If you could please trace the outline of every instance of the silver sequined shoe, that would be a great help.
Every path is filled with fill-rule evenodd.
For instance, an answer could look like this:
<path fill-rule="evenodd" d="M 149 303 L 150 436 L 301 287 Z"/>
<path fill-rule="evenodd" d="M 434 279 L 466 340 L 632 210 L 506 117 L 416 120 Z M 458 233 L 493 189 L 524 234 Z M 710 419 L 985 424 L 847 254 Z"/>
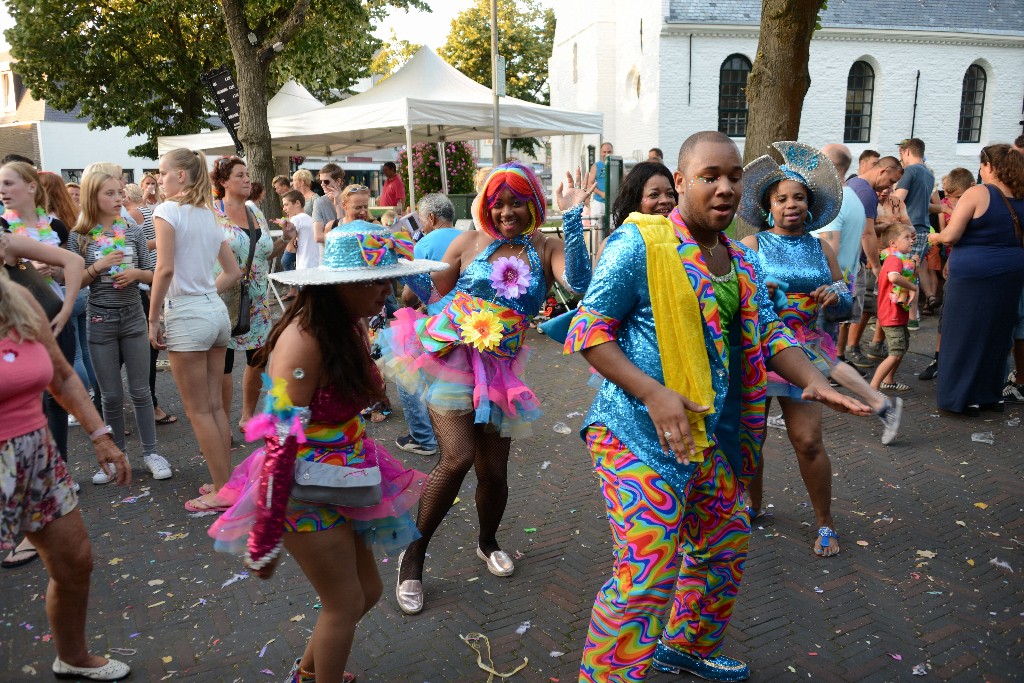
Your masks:
<path fill-rule="evenodd" d="M 514 563 L 507 553 L 501 550 L 495 551 L 487 555 L 478 547 L 476 553 L 478 557 L 486 562 L 489 571 L 494 575 L 503 577 L 512 575 L 514 571 Z"/>
<path fill-rule="evenodd" d="M 399 607 L 402 612 L 409 615 L 417 614 L 422 611 L 424 604 L 423 589 L 421 580 L 411 580 L 401 581 L 399 577 L 396 586 L 396 599 Z M 400 572 L 405 550 L 399 556 L 397 564 Z"/>

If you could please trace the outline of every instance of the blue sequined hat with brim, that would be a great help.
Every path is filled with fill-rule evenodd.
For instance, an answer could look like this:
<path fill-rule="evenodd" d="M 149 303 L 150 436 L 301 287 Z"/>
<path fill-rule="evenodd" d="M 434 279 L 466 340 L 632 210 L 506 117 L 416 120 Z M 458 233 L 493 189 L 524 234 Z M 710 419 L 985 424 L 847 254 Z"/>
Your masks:
<path fill-rule="evenodd" d="M 843 196 L 842 182 L 831 160 L 815 148 L 795 141 L 784 141 L 772 143 L 785 160 L 785 165 L 779 166 L 771 156 L 765 155 L 756 159 L 745 167 L 743 177 L 744 187 L 738 212 L 741 218 L 752 226 L 759 229 L 766 227 L 767 214 L 763 207 L 763 197 L 768 188 L 782 180 L 789 179 L 802 183 L 809 191 L 808 221 L 804 224 L 807 231 L 813 231 L 830 223 L 838 216 Z"/>
<path fill-rule="evenodd" d="M 327 233 L 325 238 L 324 253 L 319 267 L 272 273 L 269 278 L 287 285 L 306 286 L 343 284 L 403 278 L 409 276 L 444 270 L 449 267 L 448 263 L 424 259 L 413 259 L 413 242 L 409 234 L 402 232 L 393 232 L 377 224 L 359 220 L 342 224 Z"/>

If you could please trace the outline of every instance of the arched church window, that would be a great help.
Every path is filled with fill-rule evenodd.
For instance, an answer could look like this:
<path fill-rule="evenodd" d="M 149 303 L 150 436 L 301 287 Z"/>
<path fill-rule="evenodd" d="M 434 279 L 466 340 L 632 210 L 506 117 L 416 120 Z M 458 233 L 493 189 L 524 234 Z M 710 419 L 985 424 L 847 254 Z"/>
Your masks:
<path fill-rule="evenodd" d="M 966 70 L 963 81 L 957 143 L 976 143 L 980 141 L 987 78 L 985 70 L 979 64 L 973 64 Z"/>
<path fill-rule="evenodd" d="M 851 67 L 848 77 L 844 131 L 844 143 L 866 143 L 870 141 L 875 71 L 867 62 L 857 61 Z"/>
<path fill-rule="evenodd" d="M 747 103 L 745 90 L 751 67 L 750 59 L 741 54 L 732 54 L 723 61 L 720 71 L 719 98 L 719 131 L 724 133 L 731 137 L 745 137 L 747 125 Z"/>

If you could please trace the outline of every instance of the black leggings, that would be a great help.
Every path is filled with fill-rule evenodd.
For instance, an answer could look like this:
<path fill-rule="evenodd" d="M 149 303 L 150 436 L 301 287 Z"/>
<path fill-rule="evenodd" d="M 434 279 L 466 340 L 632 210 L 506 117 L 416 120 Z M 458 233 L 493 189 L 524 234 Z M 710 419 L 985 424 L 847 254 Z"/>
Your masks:
<path fill-rule="evenodd" d="M 422 536 L 408 547 L 400 572 L 400 580 L 421 579 L 425 555 L 430 539 L 452 506 L 467 473 L 475 466 L 478 483 L 475 498 L 479 524 L 479 547 L 487 554 L 500 549 L 496 540 L 496 534 L 506 507 L 508 496 L 507 474 L 511 439 L 489 430 L 489 426 L 474 424 L 475 413 L 458 414 L 430 411 L 431 420 L 440 450 L 440 459 L 430 475 L 418 508 L 417 526 Z"/>
<path fill-rule="evenodd" d="M 225 365 L 224 374 L 231 374 L 233 369 L 233 364 L 235 352 L 235 349 L 227 348 L 225 356 Z M 256 354 L 260 351 L 260 347 L 255 349 L 245 349 L 246 362 L 249 367 L 261 367 L 256 364 L 255 359 Z"/>

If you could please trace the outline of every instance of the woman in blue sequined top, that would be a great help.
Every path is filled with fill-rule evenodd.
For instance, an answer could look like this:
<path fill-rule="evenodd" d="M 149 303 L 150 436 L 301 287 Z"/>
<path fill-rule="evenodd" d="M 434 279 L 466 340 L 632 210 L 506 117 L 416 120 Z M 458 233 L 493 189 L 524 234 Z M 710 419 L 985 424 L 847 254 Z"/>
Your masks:
<path fill-rule="evenodd" d="M 746 167 L 743 219 L 762 230 L 742 241 L 757 253 L 780 318 L 794 334 L 818 369 L 864 398 L 880 416 L 884 426 L 894 418 L 898 427 L 899 407 L 871 390 L 858 373 L 844 363 L 837 363 L 832 322 L 850 313 L 852 297 L 831 247 L 809 233 L 835 218 L 842 200 L 842 187 L 831 160 L 816 149 L 795 142 L 774 143 L 787 162 L 780 168 L 769 156 L 762 157 Z M 818 556 L 832 556 L 840 551 L 831 513 L 831 464 L 823 443 L 821 405 L 800 400 L 800 390 L 770 372 L 765 413 L 770 409 L 772 397 L 777 397 L 815 514 L 819 530 L 813 550 Z M 758 514 L 762 502 L 763 460 L 748 493 L 752 518 Z"/>
<path fill-rule="evenodd" d="M 528 167 L 514 162 L 497 167 L 488 178 L 473 211 L 480 231 L 468 231 L 454 240 L 444 256 L 450 270 L 432 276 L 432 284 L 442 298 L 454 290 L 454 296 L 440 313 L 430 317 L 409 309 L 400 309 L 391 327 L 380 335 L 384 373 L 426 403 L 440 450 L 440 460 L 432 472 L 420 504 L 417 526 L 423 537 L 411 544 L 403 555 L 396 594 L 400 608 L 409 615 L 423 608 L 422 572 L 428 541 L 451 507 L 469 469 L 475 467 L 478 481 L 476 502 L 480 527 L 477 554 L 495 575 L 508 576 L 515 570 L 511 558 L 501 550 L 495 537 L 508 499 L 507 468 L 512 437 L 530 434 L 530 423 L 540 415 L 538 398 L 521 379 L 528 350 L 523 343 L 531 319 L 537 314 L 555 280 L 577 293 L 583 293 L 590 282 L 591 264 L 582 229 L 582 202 L 594 188 L 582 189 L 579 169 L 574 179 L 567 173 L 568 189 L 560 185 L 555 199 L 563 212 L 565 241 L 547 237 L 537 229 L 544 222 L 546 202 L 538 179 Z"/>

